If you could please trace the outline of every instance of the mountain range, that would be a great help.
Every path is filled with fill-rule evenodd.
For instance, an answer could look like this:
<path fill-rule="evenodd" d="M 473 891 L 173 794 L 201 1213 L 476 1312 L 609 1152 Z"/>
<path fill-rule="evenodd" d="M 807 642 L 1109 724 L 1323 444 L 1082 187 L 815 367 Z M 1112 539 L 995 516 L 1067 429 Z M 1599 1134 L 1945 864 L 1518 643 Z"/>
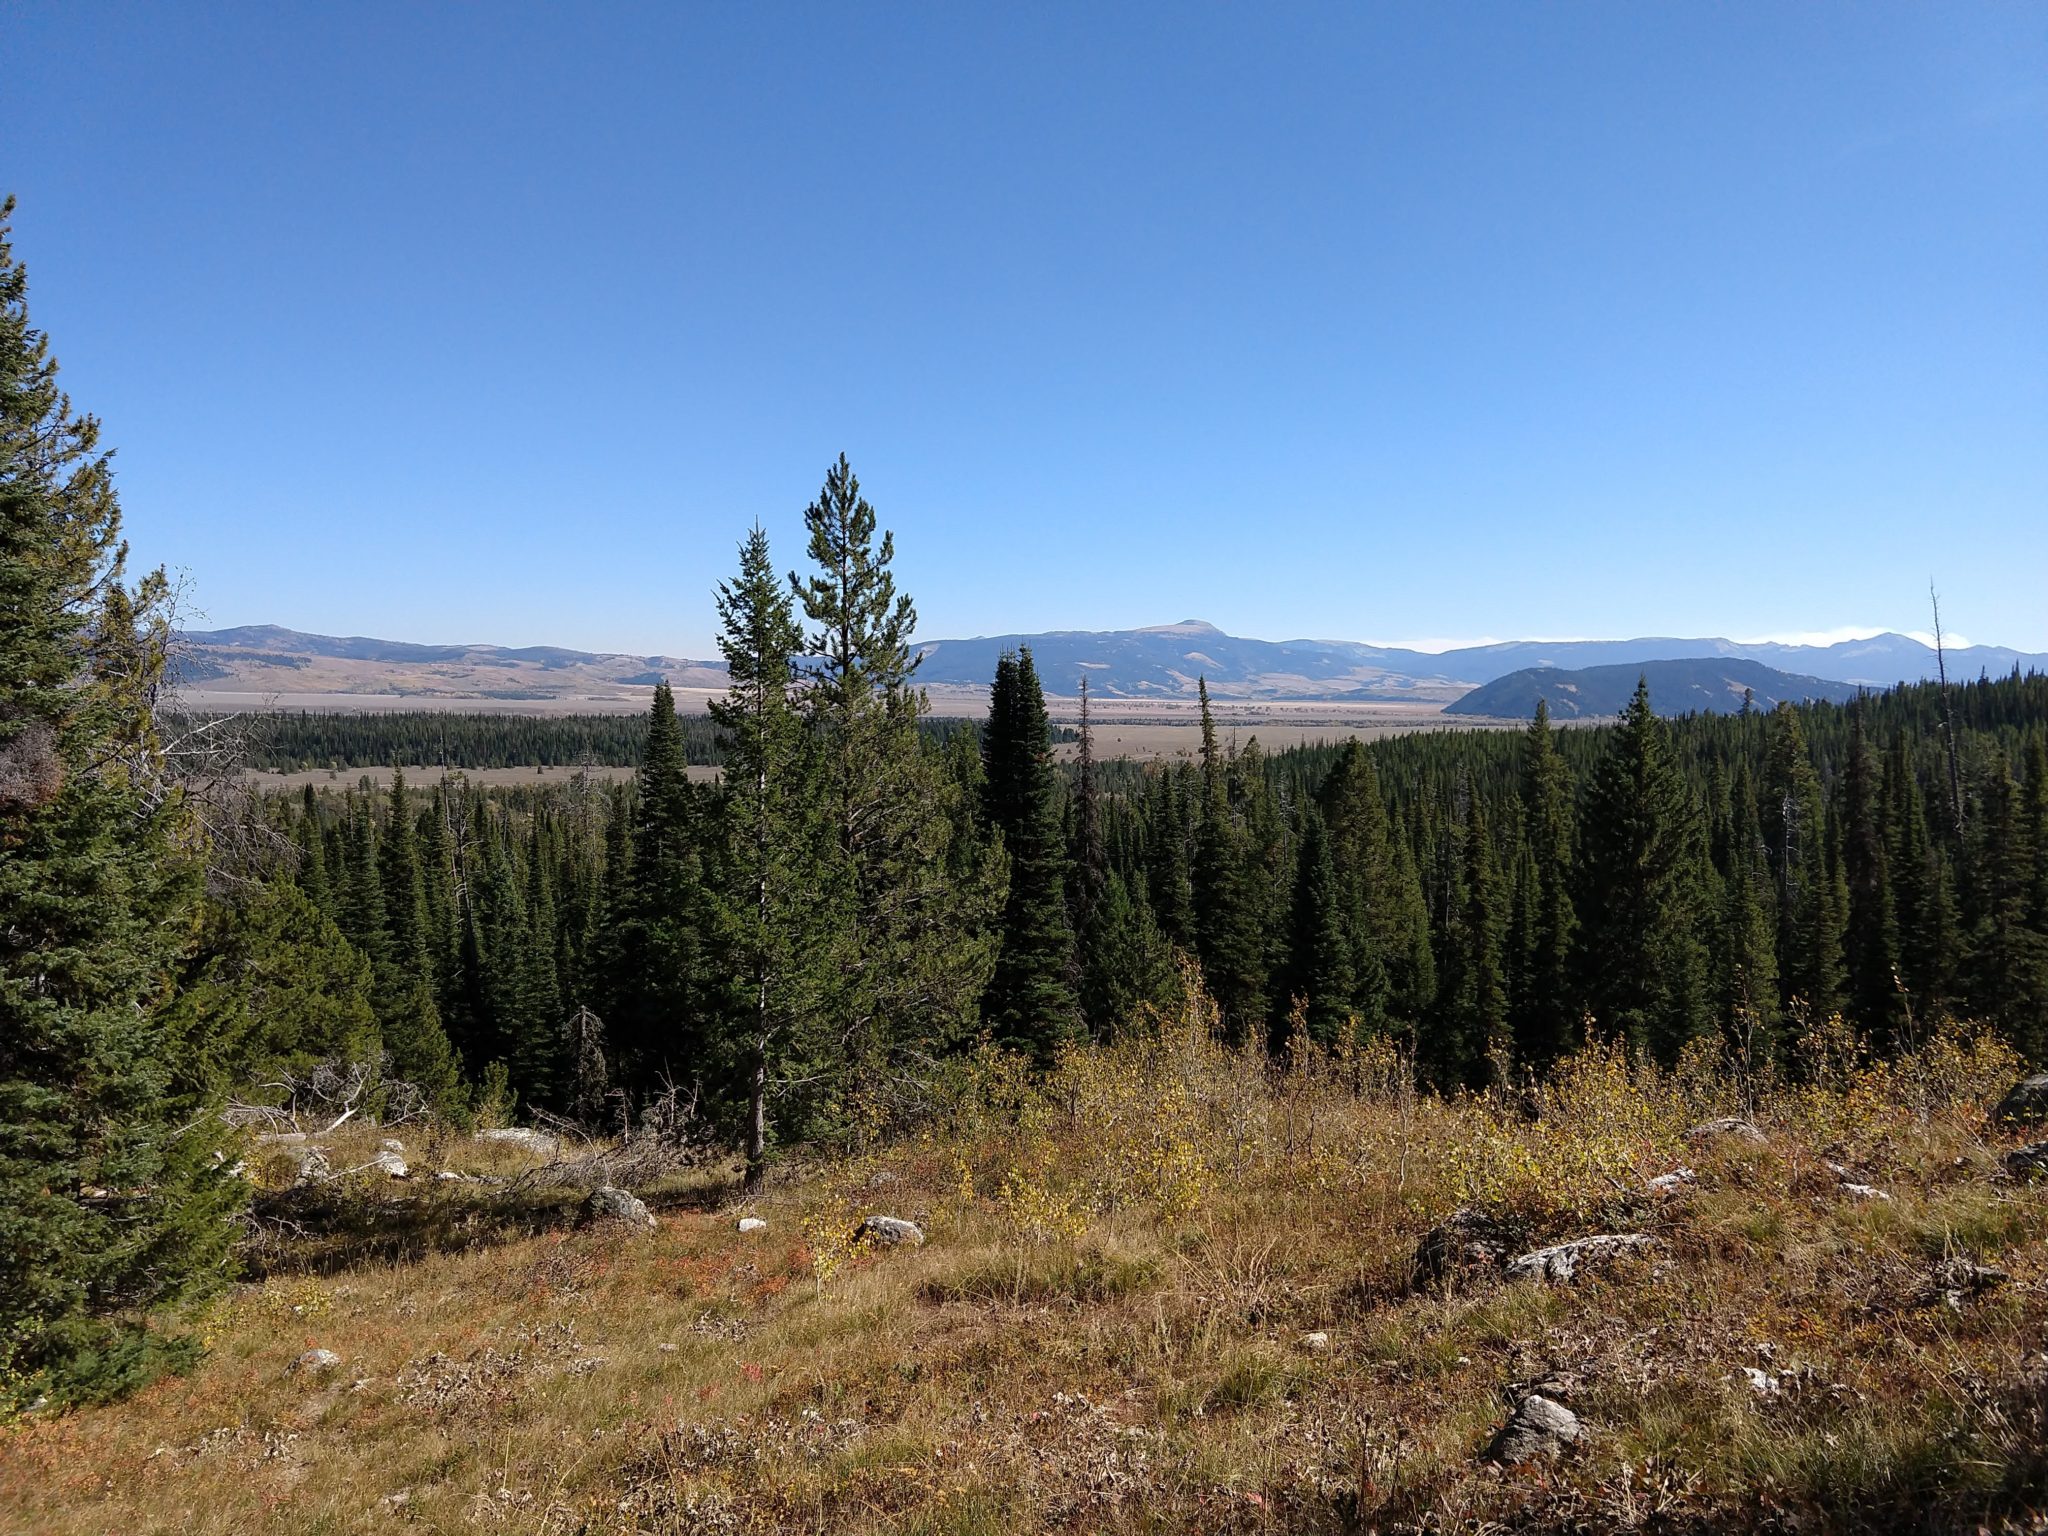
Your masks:
<path fill-rule="evenodd" d="M 1645 663 L 1702 660 L 1754 662 L 1805 682 L 1876 688 L 1935 675 L 1935 650 L 1912 637 L 1891 633 L 1824 646 L 1655 637 L 1626 640 L 1513 641 L 1432 652 L 1346 641 L 1273 641 L 1231 636 L 1204 621 L 1118 631 L 1063 631 L 924 641 L 918 678 L 933 690 L 985 689 L 1002 652 L 1029 646 L 1048 694 L 1072 697 L 1084 679 L 1103 700 L 1188 700 L 1203 677 L 1214 697 L 1250 701 L 1394 701 L 1443 706 L 1499 679 L 1536 669 L 1641 668 Z M 410 699 L 593 700 L 627 697 L 664 677 L 679 688 L 722 689 L 725 680 L 722 662 L 660 655 L 587 652 L 549 646 L 439 645 L 309 634 L 269 625 L 185 633 L 177 672 L 188 690 L 263 695 L 370 695 Z M 2048 669 L 2048 656 L 1988 645 L 1948 650 L 1951 677 Z"/>

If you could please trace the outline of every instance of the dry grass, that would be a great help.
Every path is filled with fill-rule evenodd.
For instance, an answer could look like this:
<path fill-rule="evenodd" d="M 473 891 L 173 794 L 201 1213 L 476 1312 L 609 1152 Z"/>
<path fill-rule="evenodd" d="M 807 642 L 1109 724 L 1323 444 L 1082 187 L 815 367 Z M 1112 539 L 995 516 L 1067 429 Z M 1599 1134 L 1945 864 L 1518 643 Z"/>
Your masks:
<path fill-rule="evenodd" d="M 662 1224 L 644 1237 L 572 1228 L 575 1192 L 366 1178 L 302 1203 L 260 1282 L 242 1286 L 205 1319 L 212 1351 L 201 1368 L 116 1407 L 20 1424 L 0 1436 L 0 1529 L 37 1533 L 183 1531 L 853 1532 L 1927 1529 L 2027 1528 L 2043 1498 L 2048 1199 L 2001 1181 L 1982 1107 L 2012 1065 L 2000 1052 L 1942 1043 L 1899 1070 L 1765 1090 L 1753 1109 L 1767 1142 L 1685 1143 L 1685 1127 L 1731 1105 L 1708 1070 L 1648 1075 L 1595 1052 L 1533 1103 L 1415 1099 L 1383 1056 L 1270 1072 L 1206 1044 L 1198 1009 L 1152 1045 L 1078 1054 L 1038 1086 L 993 1057 L 966 1073 L 943 1122 L 874 1156 L 790 1172 L 753 1207 L 770 1229 L 742 1237 L 722 1181 L 681 1177 L 646 1192 Z M 1479 1203 L 1531 1242 L 1617 1229 L 1652 1233 L 1654 1249 L 1562 1287 L 1479 1274 L 1416 1291 L 1408 1263 L 1421 1232 L 1462 1202 Z M 1479 1458 L 1512 1397 L 1536 1384 L 1575 1408 L 1590 1434 L 1562 1463 L 1501 1472 Z M 1932 1265 L 1958 1253 L 2010 1271 L 2012 1282 L 1952 1310 L 1920 1294 Z M 843 1239 L 868 1211 L 922 1218 L 931 1239 L 921 1250 L 864 1251 Z M 414 1149 L 419 1163 L 517 1172 L 506 1150 L 453 1141 Z M 1700 1177 L 1687 1192 L 1657 1200 L 1642 1185 L 1683 1159 Z M 286 1369 L 315 1345 L 344 1357 L 322 1376 Z M 1847 1195 L 1831 1162 L 1889 1193 L 1889 1201 Z M 1743 1367 L 1777 1382 L 1759 1395 Z"/>

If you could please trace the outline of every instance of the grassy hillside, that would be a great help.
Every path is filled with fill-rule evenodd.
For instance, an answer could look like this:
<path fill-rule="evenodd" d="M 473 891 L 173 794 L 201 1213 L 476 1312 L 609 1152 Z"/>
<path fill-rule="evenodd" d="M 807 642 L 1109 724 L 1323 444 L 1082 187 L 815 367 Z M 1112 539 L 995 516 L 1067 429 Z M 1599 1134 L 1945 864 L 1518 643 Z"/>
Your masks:
<path fill-rule="evenodd" d="M 1153 1042 L 1074 1053 L 1040 1086 L 994 1054 L 961 1064 L 936 1092 L 924 1135 L 785 1174 L 754 1207 L 768 1228 L 748 1235 L 722 1169 L 683 1171 L 647 1183 L 656 1231 L 572 1225 L 596 1164 L 413 1130 L 407 1182 L 370 1169 L 264 1200 L 250 1235 L 252 1279 L 209 1315 L 206 1362 L 118 1406 L 17 1423 L 0 1440 L 0 1530 L 37 1533 L 424 1530 L 549 1532 L 1956 1529 L 2034 1518 L 2047 1472 L 2048 1197 L 2000 1173 L 2010 1133 L 1985 1118 L 2015 1066 L 2000 1046 L 1944 1038 L 1893 1067 L 1857 1067 L 1819 1042 L 1817 1082 L 1739 1081 L 1703 1057 L 1662 1075 L 1594 1050 L 1539 1090 L 1447 1102 L 1409 1092 L 1392 1051 L 1274 1065 L 1212 1045 L 1200 997 Z M 1494 1218 L 1507 1253 L 1595 1233 L 1645 1233 L 1651 1242 L 1564 1283 L 1512 1278 L 1491 1262 L 1419 1278 L 1412 1262 L 1425 1231 L 1461 1206 Z M 1560 1458 L 1500 1467 L 1484 1454 L 1513 1405 L 1534 1391 L 1570 1408 L 1584 1433 Z M 848 1237 L 873 1212 L 920 1220 L 925 1246 L 875 1250 Z M 330 1137 L 334 1168 L 368 1161 L 379 1132 Z M 1687 1134 L 1719 1115 L 1747 1115 L 1761 1136 Z M 2003 1270 L 1981 1293 L 1946 1260 Z M 336 1351 L 339 1365 L 290 1369 L 311 1348 Z"/>

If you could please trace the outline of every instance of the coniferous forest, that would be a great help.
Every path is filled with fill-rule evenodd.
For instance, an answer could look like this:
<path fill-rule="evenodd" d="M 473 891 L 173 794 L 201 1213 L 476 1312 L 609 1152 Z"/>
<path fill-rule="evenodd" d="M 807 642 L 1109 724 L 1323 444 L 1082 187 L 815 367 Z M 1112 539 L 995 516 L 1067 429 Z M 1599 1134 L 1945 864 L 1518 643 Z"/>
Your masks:
<path fill-rule="evenodd" d="M 1002 658 L 985 721 L 933 722 L 914 671 L 915 606 L 895 582 L 893 543 L 844 456 L 828 468 L 795 560 L 747 532 L 714 601 L 732 687 L 707 717 L 681 718 L 665 684 L 644 719 L 604 727 L 423 717 L 293 722 L 273 763 L 361 762 L 366 731 L 397 761 L 631 762 L 633 779 L 492 790 L 464 783 L 204 794 L 180 766 L 208 723 L 177 715 L 162 680 L 171 622 L 162 574 L 128 578 L 108 450 L 59 388 L 47 341 L 29 322 L 24 271 L 0 245 L 0 1195 L 0 1356 L 10 1377 L 77 1399 L 117 1393 L 190 1347 L 137 1321 L 224 1277 L 240 1182 L 224 1174 L 225 1104 L 263 1100 L 341 1063 L 389 1101 L 423 1102 L 448 1123 L 558 1120 L 617 1135 L 662 1134 L 735 1155 L 756 1187 L 786 1148 L 860 1146 L 916 1123 L 934 1072 L 988 1041 L 1047 1071 L 1072 1044 L 1143 1035 L 1205 989 L 1222 1042 L 1283 1057 L 1302 1037 L 1337 1054 L 1391 1042 L 1423 1086 L 1443 1094 L 1527 1084 L 1588 1043 L 1615 1042 L 1668 1067 L 1701 1042 L 1797 1081 L 1805 1042 L 1838 1018 L 1873 1060 L 1911 1049 L 1951 1018 L 1988 1026 L 2029 1062 L 2048 1058 L 2048 679 L 2029 675 L 1910 687 L 1853 703 L 1662 720 L 1644 691 L 1610 724 L 1555 731 L 1540 711 L 1524 733 L 1449 731 L 1280 751 L 1221 746 L 1204 698 L 1200 759 L 1167 765 L 1096 761 L 1084 714 L 1076 756 L 1060 763 L 1030 651 Z"/>

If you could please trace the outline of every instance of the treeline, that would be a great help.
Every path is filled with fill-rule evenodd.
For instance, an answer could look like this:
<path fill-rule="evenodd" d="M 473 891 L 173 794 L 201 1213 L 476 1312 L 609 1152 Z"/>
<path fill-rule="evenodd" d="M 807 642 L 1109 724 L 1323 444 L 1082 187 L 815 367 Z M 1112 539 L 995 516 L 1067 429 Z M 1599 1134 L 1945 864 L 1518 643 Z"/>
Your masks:
<path fill-rule="evenodd" d="M 1593 729 L 1423 733 L 1362 745 L 1223 751 L 1206 719 L 1199 762 L 1094 764 L 1052 767 L 1041 692 L 1028 651 L 1001 664 L 985 730 L 939 743 L 902 734 L 896 771 L 921 785 L 922 805 L 894 804 L 872 784 L 841 800 L 836 775 L 878 772 L 863 724 L 833 728 L 818 686 L 763 644 L 791 692 L 782 706 L 759 688 L 718 717 L 751 774 L 700 787 L 681 775 L 673 707 L 658 695 L 635 783 L 504 792 L 454 786 L 272 799 L 264 815 L 296 851 L 279 879 L 367 960 L 393 1070 L 457 1101 L 470 1083 L 552 1112 L 616 1120 L 677 1087 L 711 1127 L 749 1142 L 757 1163 L 776 1137 L 842 1132 L 915 1074 L 894 1070 L 984 1035 L 1045 1061 L 1064 1040 L 1134 1028 L 1176 1000 L 1178 953 L 1193 955 L 1232 1035 L 1282 1049 L 1296 1028 L 1325 1043 L 1391 1033 L 1440 1088 L 1482 1086 L 1617 1031 L 1668 1063 L 1695 1040 L 1797 1073 L 1800 1026 L 1840 1014 L 1873 1052 L 1904 1046 L 1950 1016 L 1984 1021 L 2038 1061 L 2048 1033 L 2048 679 L 2016 676 L 1955 689 L 1920 686 L 1850 704 L 1658 720 L 1643 692 L 1618 723 Z M 780 621 L 760 549 L 733 623 Z M 863 866 L 861 818 L 909 816 L 919 813 Z M 869 971 L 877 945 L 902 974 Z"/>
<path fill-rule="evenodd" d="M 471 769 L 596 766 L 639 767 L 647 739 L 644 717 L 636 714 L 531 715 L 448 711 L 300 712 L 254 712 L 233 717 L 239 761 L 246 768 L 284 772 L 410 765 Z M 684 760 L 691 765 L 720 765 L 723 760 L 720 732 L 708 715 L 677 714 Z M 939 742 L 957 731 L 978 729 L 975 721 L 924 718 L 919 730 Z M 173 736 L 225 717 L 173 715 L 166 722 Z"/>

